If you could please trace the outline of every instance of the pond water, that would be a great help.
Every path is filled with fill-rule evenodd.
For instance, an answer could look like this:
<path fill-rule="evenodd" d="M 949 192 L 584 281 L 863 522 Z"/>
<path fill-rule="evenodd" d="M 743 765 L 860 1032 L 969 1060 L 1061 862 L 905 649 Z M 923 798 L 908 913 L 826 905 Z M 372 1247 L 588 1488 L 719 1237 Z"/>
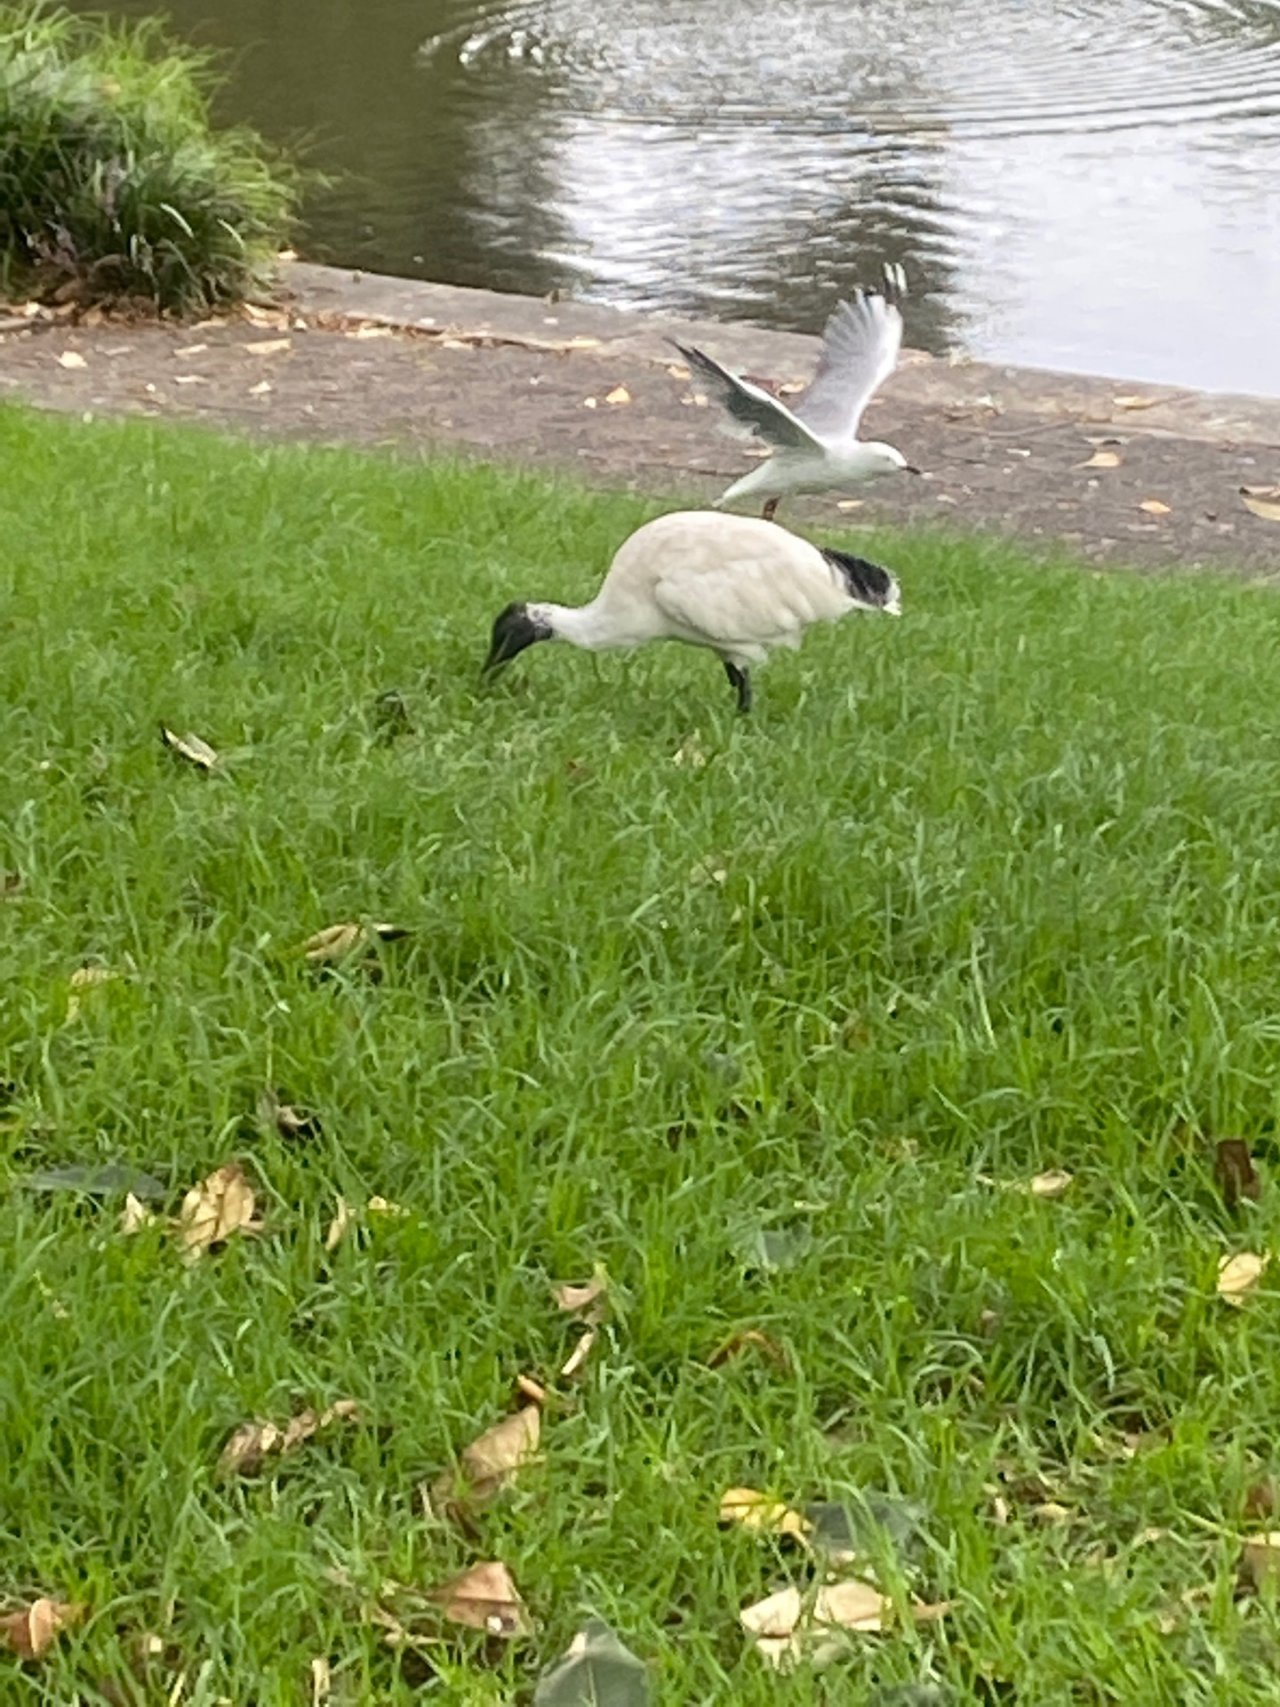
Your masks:
<path fill-rule="evenodd" d="M 303 248 L 310 257 L 460 283 L 540 293 L 556 288 L 596 301 L 816 330 L 834 298 L 890 259 L 904 263 L 912 283 L 907 338 L 918 346 L 1008 361 L 1280 395 L 1280 0 L 509 0 L 166 0 L 169 18 L 188 39 L 232 50 L 226 110 L 285 142 L 308 138 L 310 161 L 340 177 L 310 200 Z M 145 0 L 120 0 L 109 9 L 131 15 L 155 9 Z"/>

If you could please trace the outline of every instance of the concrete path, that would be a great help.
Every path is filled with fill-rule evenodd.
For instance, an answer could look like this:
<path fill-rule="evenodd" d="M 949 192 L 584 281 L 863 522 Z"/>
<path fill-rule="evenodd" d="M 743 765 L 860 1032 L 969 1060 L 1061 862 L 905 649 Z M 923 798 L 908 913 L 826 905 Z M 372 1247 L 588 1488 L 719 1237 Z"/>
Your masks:
<path fill-rule="evenodd" d="M 740 325 L 661 320 L 611 310 L 362 275 L 296 263 L 285 268 L 279 301 L 243 318 L 178 327 L 30 320 L 0 310 L 0 395 L 70 412 L 137 414 L 258 434 L 385 447 L 443 447 L 570 471 L 582 479 L 699 503 L 751 466 L 750 454 L 716 431 L 717 410 L 699 397 L 666 340 L 674 335 L 775 384 L 802 382 L 813 369 L 817 340 Z M 1265 577 L 1280 572 L 1280 525 L 1249 513 L 1238 489 L 1280 482 L 1280 402 L 909 355 L 868 413 L 866 431 L 897 443 L 928 478 L 901 477 L 847 496 L 785 505 L 779 519 L 827 525 L 848 533 L 885 521 L 999 531 L 1041 547 L 1060 540 L 1072 555 L 1095 563 L 1143 568 L 1218 566 Z"/>

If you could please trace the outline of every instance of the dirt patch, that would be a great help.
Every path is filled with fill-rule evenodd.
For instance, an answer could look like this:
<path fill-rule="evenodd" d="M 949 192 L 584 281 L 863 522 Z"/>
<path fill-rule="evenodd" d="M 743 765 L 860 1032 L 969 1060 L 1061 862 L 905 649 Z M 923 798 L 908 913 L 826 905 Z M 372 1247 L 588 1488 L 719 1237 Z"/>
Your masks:
<path fill-rule="evenodd" d="M 382 447 L 447 449 L 569 471 L 586 480 L 702 502 L 751 466 L 750 454 L 718 432 L 716 407 L 700 401 L 668 340 L 695 341 L 729 362 L 780 384 L 808 377 L 817 340 L 745 326 L 654 319 L 573 303 L 552 303 L 296 264 L 286 269 L 280 305 L 244 319 L 189 326 L 43 323 L 8 315 L 0 332 L 0 395 L 80 414 L 134 414 L 271 436 Z M 885 522 L 995 531 L 1041 546 L 1057 541 L 1088 562 L 1149 568 L 1218 566 L 1265 577 L 1280 561 L 1280 526 L 1248 513 L 1238 488 L 1280 481 L 1280 403 L 969 363 L 955 365 L 912 352 L 868 412 L 866 432 L 898 444 L 927 478 L 903 476 L 847 495 L 785 504 L 779 519 L 817 523 L 849 533 Z"/>

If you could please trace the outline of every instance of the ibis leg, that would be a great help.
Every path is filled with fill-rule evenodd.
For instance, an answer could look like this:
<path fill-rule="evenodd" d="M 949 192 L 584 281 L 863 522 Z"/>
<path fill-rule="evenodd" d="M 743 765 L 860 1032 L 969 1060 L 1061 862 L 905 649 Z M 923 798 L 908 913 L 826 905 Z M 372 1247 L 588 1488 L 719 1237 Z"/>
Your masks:
<path fill-rule="evenodd" d="M 768 521 L 773 521 L 780 500 L 777 496 L 766 501 L 762 510 L 762 518 Z"/>
<path fill-rule="evenodd" d="M 729 681 L 736 691 L 737 697 L 737 710 L 744 715 L 752 709 L 752 691 L 748 672 L 740 668 L 728 660 L 724 660 L 724 668 Z"/>

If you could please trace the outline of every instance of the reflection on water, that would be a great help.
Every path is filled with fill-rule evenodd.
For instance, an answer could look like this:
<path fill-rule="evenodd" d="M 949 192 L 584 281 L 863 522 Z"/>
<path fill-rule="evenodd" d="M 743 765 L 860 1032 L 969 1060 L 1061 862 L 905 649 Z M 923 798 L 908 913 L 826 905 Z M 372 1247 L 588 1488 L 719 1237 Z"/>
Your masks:
<path fill-rule="evenodd" d="M 827 0 L 283 0 L 218 0 L 167 0 L 168 14 L 189 38 L 234 48 L 231 110 L 285 140 L 308 134 L 316 163 L 343 176 L 309 208 L 309 253 L 371 268 L 542 293 L 556 286 L 595 300 L 816 328 L 834 297 L 890 259 L 903 262 L 913 282 L 908 339 L 931 349 L 1280 395 L 1280 343 L 1269 332 L 1280 285 L 1280 0 Z M 149 0 L 119 0 L 116 12 L 150 11 Z"/>

